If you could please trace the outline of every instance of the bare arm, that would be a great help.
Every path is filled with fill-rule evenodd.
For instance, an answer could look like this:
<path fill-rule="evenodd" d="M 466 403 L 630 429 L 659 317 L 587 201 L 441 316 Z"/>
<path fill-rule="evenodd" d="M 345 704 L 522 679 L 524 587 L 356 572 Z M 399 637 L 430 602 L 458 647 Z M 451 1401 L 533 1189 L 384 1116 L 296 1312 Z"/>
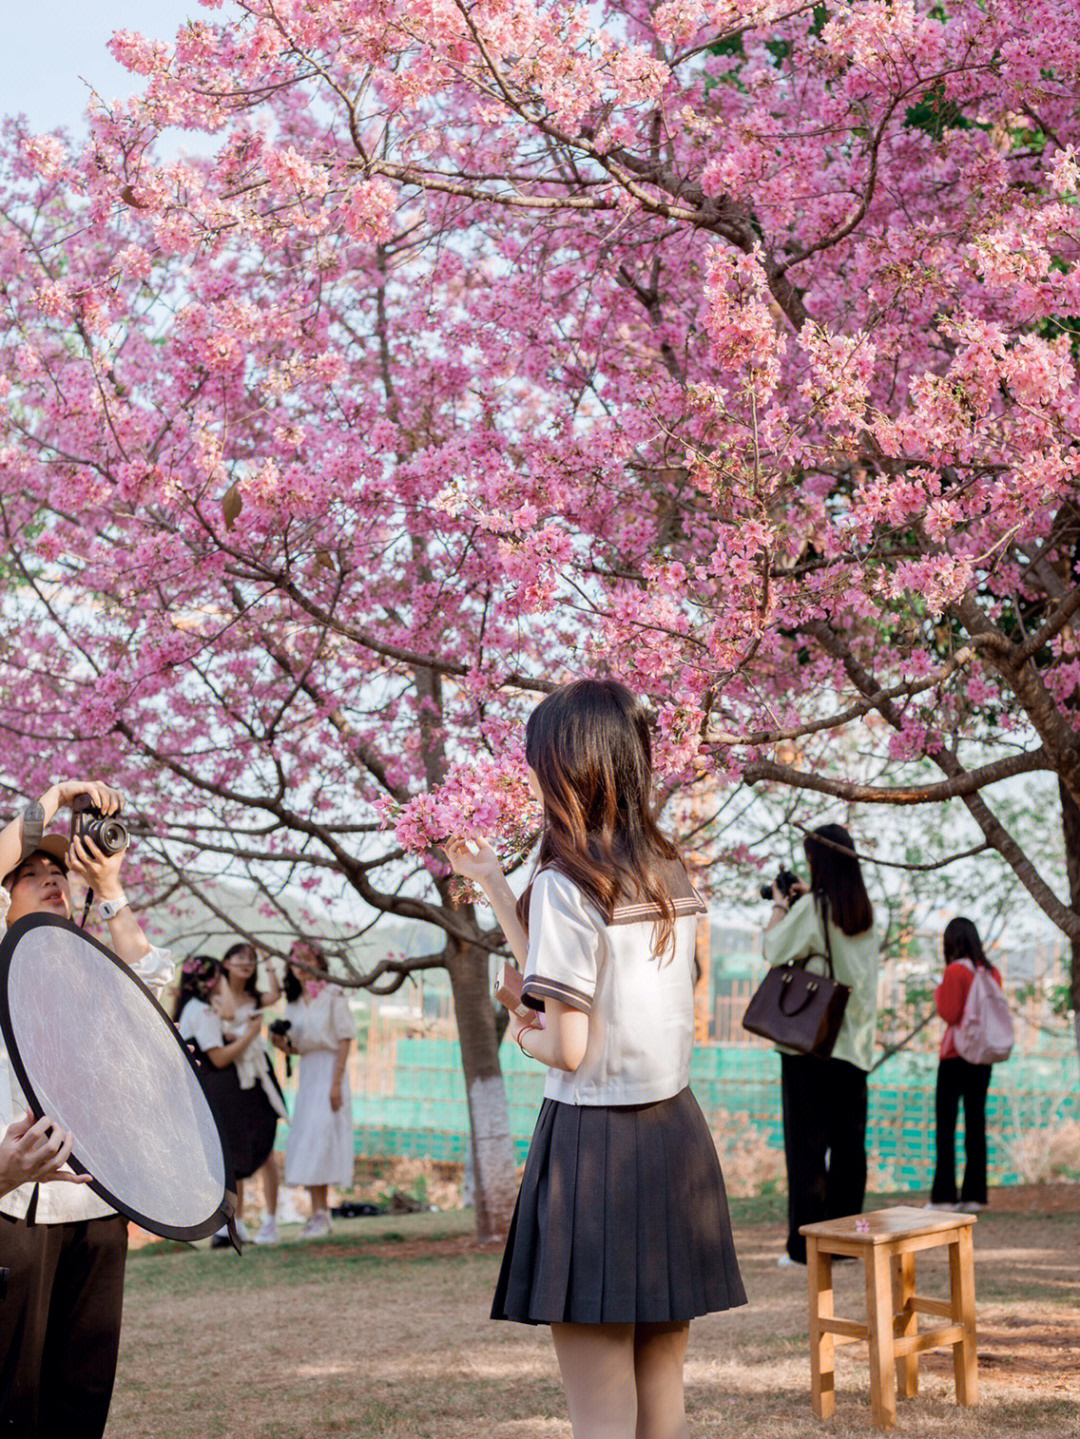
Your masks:
<path fill-rule="evenodd" d="M 586 1053 L 589 1031 L 589 1018 L 587 1014 L 548 997 L 545 1001 L 546 1026 L 542 1030 L 533 1021 L 522 1021 L 512 1013 L 510 1017 L 510 1032 L 525 1054 L 551 1068 L 573 1073 L 579 1067 Z"/>
<path fill-rule="evenodd" d="M 268 986 L 263 999 L 262 1008 L 269 1008 L 277 1004 L 281 998 L 283 993 L 281 983 L 275 967 L 268 961 L 265 966 Z"/>
<path fill-rule="evenodd" d="M 447 842 L 444 849 L 454 871 L 478 884 L 487 898 L 515 958 L 523 970 L 528 956 L 528 938 L 517 916 L 516 907 L 517 901 L 503 873 L 494 850 L 486 840 L 473 837 L 468 839 L 457 839 Z"/>
<path fill-rule="evenodd" d="M 260 1032 L 262 1024 L 261 1016 L 257 1013 L 252 1015 L 243 1033 L 235 1039 L 224 1045 L 210 1048 L 204 1051 L 206 1057 L 215 1068 L 224 1068 L 235 1061 L 251 1044 Z"/>
<path fill-rule="evenodd" d="M 344 1039 L 338 1042 L 336 1053 L 336 1060 L 330 1092 L 330 1108 L 335 1112 L 340 1109 L 343 1101 L 342 1084 L 351 1043 L 350 1039 Z"/>

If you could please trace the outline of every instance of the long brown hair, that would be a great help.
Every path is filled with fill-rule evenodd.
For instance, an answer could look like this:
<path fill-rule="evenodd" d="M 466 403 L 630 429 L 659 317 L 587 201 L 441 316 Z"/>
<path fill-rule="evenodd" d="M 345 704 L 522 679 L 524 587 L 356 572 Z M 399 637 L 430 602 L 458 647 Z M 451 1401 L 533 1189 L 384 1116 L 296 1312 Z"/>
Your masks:
<path fill-rule="evenodd" d="M 573 881 L 609 921 L 619 900 L 651 901 L 659 910 L 657 952 L 662 954 L 674 938 L 675 905 L 661 871 L 680 858 L 676 848 L 658 829 L 652 811 L 652 755 L 647 716 L 642 702 L 617 681 L 582 679 L 554 691 L 532 711 L 526 729 L 526 759 L 538 778 L 544 804 L 544 827 L 534 874 L 552 867 Z M 532 883 L 518 901 L 517 914 L 526 930 Z"/>

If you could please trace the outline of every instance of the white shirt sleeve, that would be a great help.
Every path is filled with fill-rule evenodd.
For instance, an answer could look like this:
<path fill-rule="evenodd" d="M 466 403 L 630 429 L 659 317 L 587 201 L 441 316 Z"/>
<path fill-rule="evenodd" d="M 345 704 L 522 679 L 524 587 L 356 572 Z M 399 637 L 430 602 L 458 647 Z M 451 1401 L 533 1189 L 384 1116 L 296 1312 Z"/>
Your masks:
<path fill-rule="evenodd" d="M 596 987 L 601 944 L 602 919 L 577 885 L 554 869 L 542 870 L 533 883 L 529 908 L 529 949 L 522 991 L 524 1000 L 535 1008 L 542 1008 L 545 998 L 551 998 L 586 1013 L 590 1011 Z"/>
<path fill-rule="evenodd" d="M 152 945 L 147 954 L 129 966 L 139 979 L 148 986 L 156 998 L 160 998 L 162 992 L 172 979 L 174 964 L 170 951 Z"/>
<path fill-rule="evenodd" d="M 351 1040 L 355 1039 L 355 1023 L 347 1000 L 343 992 L 337 990 L 332 994 L 331 1007 L 331 1031 L 336 1041 Z"/>
<path fill-rule="evenodd" d="M 222 1047 L 225 1043 L 220 1017 L 205 1002 L 192 998 L 185 1004 L 178 1021 L 178 1028 L 182 1038 L 194 1042 L 204 1053 L 211 1049 Z"/>

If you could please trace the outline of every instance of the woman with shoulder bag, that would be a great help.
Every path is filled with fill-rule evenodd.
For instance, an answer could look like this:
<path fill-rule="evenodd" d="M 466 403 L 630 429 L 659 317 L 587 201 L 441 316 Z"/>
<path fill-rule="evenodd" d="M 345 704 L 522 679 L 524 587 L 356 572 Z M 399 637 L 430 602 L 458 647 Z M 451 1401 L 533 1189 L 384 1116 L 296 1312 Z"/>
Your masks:
<path fill-rule="evenodd" d="M 955 1035 L 963 1018 L 968 997 L 978 967 L 987 969 L 1000 988 L 1002 976 L 987 960 L 975 923 L 961 916 L 950 921 L 943 934 L 944 975 L 935 992 L 937 1012 L 947 1025 L 941 1044 L 936 1086 L 936 1164 L 929 1208 L 956 1208 L 973 1212 L 987 1207 L 987 1158 L 985 1110 L 992 1065 L 972 1063 L 958 1054 Z M 965 1168 L 958 1207 L 955 1168 L 955 1132 L 961 1098 L 964 1106 L 965 1138 Z"/>
<path fill-rule="evenodd" d="M 509 1032 L 527 1057 L 548 1068 L 545 1096 L 527 1160 L 494 1299 L 492 1318 L 551 1326 L 575 1439 L 686 1439 L 683 1372 L 691 1318 L 746 1303 L 733 1244 L 726 1198 L 714 1141 L 688 1084 L 693 1032 L 694 941 L 700 904 L 672 843 L 661 834 L 653 818 L 650 740 L 645 707 L 620 683 L 584 679 L 553 692 L 532 712 L 525 735 L 530 786 L 545 808 L 537 868 L 523 898 L 516 902 L 489 843 L 462 837 L 445 845 L 453 869 L 480 884 L 524 973 L 522 1014 L 511 1012 Z M 544 1027 L 527 1016 L 543 1010 Z"/>
<path fill-rule="evenodd" d="M 764 934 L 764 958 L 771 967 L 805 960 L 808 972 L 827 973 L 830 959 L 834 978 L 850 990 L 836 1040 L 828 1057 L 789 1052 L 780 1045 L 784 1134 L 788 1187 L 788 1240 L 780 1264 L 806 1264 L 806 1241 L 798 1229 L 807 1224 L 862 1212 L 866 1183 L 867 1072 L 871 1068 L 877 1005 L 879 955 L 871 908 L 852 838 L 844 827 L 831 823 L 808 834 L 803 845 L 809 871 L 809 886 L 797 882 L 786 898 L 774 885 L 774 908 Z"/>

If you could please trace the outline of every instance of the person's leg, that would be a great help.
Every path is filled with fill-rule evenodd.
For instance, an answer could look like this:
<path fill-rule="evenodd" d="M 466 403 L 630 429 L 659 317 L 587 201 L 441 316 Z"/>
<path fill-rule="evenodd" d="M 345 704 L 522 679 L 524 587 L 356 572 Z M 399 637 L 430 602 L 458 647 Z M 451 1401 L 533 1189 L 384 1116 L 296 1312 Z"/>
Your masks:
<path fill-rule="evenodd" d="M 54 1283 L 42 1368 L 41 1430 L 43 1434 L 78 1435 L 80 1439 L 99 1439 L 105 1430 L 117 1364 L 122 1313 L 124 1273 L 127 1249 L 127 1223 L 119 1215 L 57 1227 L 66 1231 Z"/>
<path fill-rule="evenodd" d="M 831 1059 L 826 1062 L 827 1077 L 824 1094 L 829 1154 L 826 1188 L 826 1218 L 833 1219 L 861 1213 L 865 1198 L 867 1174 L 866 1143 L 867 1109 L 867 1077 L 865 1072 L 847 1061 Z"/>
<path fill-rule="evenodd" d="M 266 1210 L 268 1215 L 272 1218 L 276 1216 L 279 1191 L 279 1180 L 276 1157 L 272 1153 L 260 1170 L 262 1178 Z"/>
<path fill-rule="evenodd" d="M 244 1180 L 237 1180 L 236 1185 L 237 1200 L 234 1218 L 238 1224 L 242 1220 L 244 1205 Z"/>
<path fill-rule="evenodd" d="M 568 1405 L 574 1439 L 635 1439 L 637 1418 L 634 1324 L 552 1324 L 551 1329 Z"/>
<path fill-rule="evenodd" d="M 965 1166 L 960 1198 L 963 1203 L 987 1204 L 987 1151 L 985 1118 L 986 1102 L 991 1072 L 991 1065 L 975 1065 L 960 1061 L 965 1065 L 961 1075 L 965 1125 Z"/>
<path fill-rule="evenodd" d="M 312 1217 L 321 1212 L 328 1211 L 328 1185 L 318 1185 L 316 1186 L 307 1186 L 310 1204 L 310 1209 Z"/>
<path fill-rule="evenodd" d="M 785 1155 L 788 1181 L 788 1208 L 789 1230 L 786 1252 L 798 1263 L 806 1263 L 806 1241 L 798 1232 L 801 1225 L 826 1219 L 826 1153 L 827 1141 L 823 1098 L 821 1087 L 825 1066 L 823 1061 L 804 1056 L 781 1055 L 781 1077 Z"/>
<path fill-rule="evenodd" d="M 688 1430 L 685 1412 L 684 1369 L 690 1323 L 644 1324 L 635 1325 L 634 1342 L 634 1369 L 637 1398 L 636 1439 L 687 1439 Z"/>
<path fill-rule="evenodd" d="M 936 1163 L 930 1203 L 955 1204 L 957 1200 L 955 1169 L 955 1134 L 961 1089 L 958 1069 L 964 1062 L 956 1058 L 939 1060 L 935 1097 L 936 1131 Z"/>
<path fill-rule="evenodd" d="M 25 1221 L 0 1217 L 0 1266 L 8 1271 L 6 1292 L 0 1300 L 0 1432 L 18 1436 L 37 1432 L 40 1408 L 42 1355 L 48 1325 L 49 1307 L 59 1251 L 57 1226 L 28 1225 Z"/>

